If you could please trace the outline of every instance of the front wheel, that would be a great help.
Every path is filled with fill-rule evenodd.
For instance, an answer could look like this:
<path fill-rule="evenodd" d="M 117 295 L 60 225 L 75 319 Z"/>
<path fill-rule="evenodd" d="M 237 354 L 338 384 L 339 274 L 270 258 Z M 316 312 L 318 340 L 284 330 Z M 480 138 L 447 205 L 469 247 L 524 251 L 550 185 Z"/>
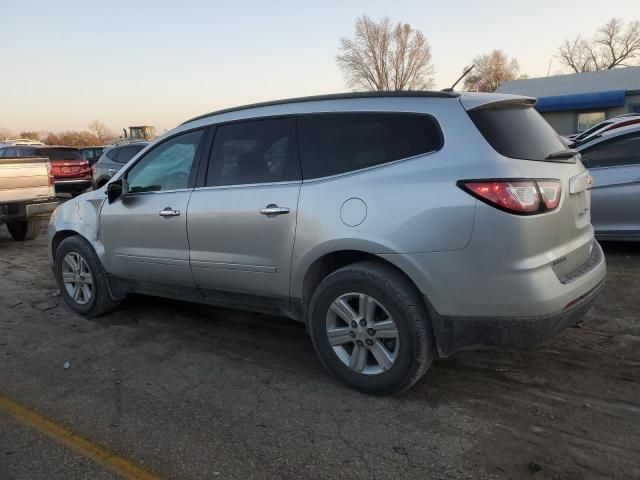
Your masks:
<path fill-rule="evenodd" d="M 380 395 L 398 393 L 411 387 L 423 374 L 432 362 L 435 355 L 435 345 L 428 315 L 419 293 L 409 280 L 391 266 L 376 262 L 360 262 L 340 269 L 325 278 L 316 290 L 311 301 L 309 315 L 311 337 L 316 351 L 322 362 L 333 374 L 351 386 L 363 392 Z"/>
<path fill-rule="evenodd" d="M 117 307 L 119 302 L 111 298 L 108 285 L 106 272 L 92 247 L 86 240 L 79 236 L 72 236 L 62 241 L 58 247 L 55 256 L 55 276 L 62 296 L 68 305 L 76 312 L 89 317 L 101 315 Z"/>
<path fill-rule="evenodd" d="M 28 220 L 26 221 L 20 221 L 8 222 L 7 225 L 9 232 L 14 240 L 19 241 L 33 240 L 39 235 L 41 223 L 37 220 Z"/>

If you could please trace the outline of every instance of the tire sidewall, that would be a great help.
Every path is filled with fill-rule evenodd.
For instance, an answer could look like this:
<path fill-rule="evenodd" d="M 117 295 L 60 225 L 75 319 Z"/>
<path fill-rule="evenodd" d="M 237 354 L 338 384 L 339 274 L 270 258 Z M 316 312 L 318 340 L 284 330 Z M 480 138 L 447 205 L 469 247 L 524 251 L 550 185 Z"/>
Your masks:
<path fill-rule="evenodd" d="M 322 362 L 332 373 L 345 382 L 359 390 L 377 394 L 385 394 L 402 389 L 407 380 L 413 377 L 418 366 L 414 360 L 416 356 L 416 337 L 415 326 L 406 305 L 402 303 L 394 293 L 386 291 L 385 287 L 364 272 L 352 270 L 343 272 L 338 271 L 328 277 L 318 287 L 310 305 L 309 328 L 314 346 Z M 400 345 L 397 360 L 388 371 L 375 375 L 366 375 L 353 371 L 338 358 L 329 342 L 326 332 L 326 316 L 332 302 L 339 297 L 348 293 L 361 293 L 371 296 L 383 306 L 392 317 L 398 329 Z"/>
<path fill-rule="evenodd" d="M 98 295 L 105 294 L 100 291 L 100 283 L 98 280 L 98 267 L 95 263 L 95 255 L 85 243 L 84 241 L 77 237 L 70 237 L 62 242 L 57 249 L 55 259 L 55 277 L 61 294 L 68 305 L 75 311 L 81 314 L 86 315 L 92 311 L 96 303 Z M 93 282 L 93 287 L 91 299 L 88 303 L 83 305 L 75 302 L 68 293 L 62 279 L 62 266 L 65 256 L 70 253 L 77 253 L 83 258 L 87 265 L 92 276 Z"/>

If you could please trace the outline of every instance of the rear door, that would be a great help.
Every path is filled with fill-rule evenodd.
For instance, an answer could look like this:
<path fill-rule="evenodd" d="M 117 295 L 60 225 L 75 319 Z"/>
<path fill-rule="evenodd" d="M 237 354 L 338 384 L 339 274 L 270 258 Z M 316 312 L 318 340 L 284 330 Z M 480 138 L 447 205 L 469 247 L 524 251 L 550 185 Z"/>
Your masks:
<path fill-rule="evenodd" d="M 260 120 L 244 121 L 217 126 L 211 151 L 204 185 L 193 192 L 188 211 L 188 231 L 191 250 L 191 263 L 194 279 L 206 295 L 213 295 L 215 290 L 241 292 L 288 301 L 290 264 L 295 234 L 298 199 L 301 183 L 293 134 L 294 125 L 292 118 L 271 118 Z"/>
<path fill-rule="evenodd" d="M 592 221 L 597 233 L 614 235 L 635 232 L 640 232 L 640 211 L 638 207 L 640 203 L 640 131 L 616 137 L 585 148 L 582 152 L 582 160 L 593 176 L 594 182 L 592 193 Z"/>

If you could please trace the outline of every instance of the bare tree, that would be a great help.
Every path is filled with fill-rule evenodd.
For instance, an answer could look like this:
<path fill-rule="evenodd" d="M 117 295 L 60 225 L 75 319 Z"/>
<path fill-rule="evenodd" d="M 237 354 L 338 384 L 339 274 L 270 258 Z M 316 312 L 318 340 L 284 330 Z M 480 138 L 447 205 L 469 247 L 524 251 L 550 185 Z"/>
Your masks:
<path fill-rule="evenodd" d="M 587 41 L 579 36 L 572 40 L 567 39 L 559 48 L 558 57 L 562 63 L 576 73 L 611 69 L 638 64 L 640 57 L 640 22 L 634 21 L 625 24 L 622 20 L 614 18 L 598 29 L 595 38 Z"/>
<path fill-rule="evenodd" d="M 14 137 L 14 135 L 13 131 L 7 128 L 0 128 L 0 141 L 2 141 L 6 139 Z"/>
<path fill-rule="evenodd" d="M 488 54 L 478 56 L 473 59 L 473 63 L 476 67 L 465 77 L 464 86 L 466 90 L 485 92 L 494 92 L 503 82 L 516 79 L 518 77 L 519 65 L 516 59 L 509 60 L 508 56 L 501 50 L 495 50 Z"/>
<path fill-rule="evenodd" d="M 110 130 L 104 123 L 98 120 L 94 120 L 90 122 L 88 127 L 91 132 L 97 137 L 98 143 L 103 143 L 109 139 L 113 138 L 113 134 Z"/>
<path fill-rule="evenodd" d="M 46 136 L 47 132 L 41 131 L 21 131 L 19 135 L 20 138 L 24 138 L 34 140 L 42 141 L 45 136 Z"/>
<path fill-rule="evenodd" d="M 431 48 L 425 36 L 418 30 L 413 29 L 409 24 L 397 22 L 394 26 L 388 16 L 377 22 L 364 15 L 356 21 L 354 38 L 341 38 L 340 54 L 335 57 L 349 87 L 355 90 L 386 91 L 409 90 L 425 90 L 434 86 L 433 75 L 434 69 L 431 63 Z"/>

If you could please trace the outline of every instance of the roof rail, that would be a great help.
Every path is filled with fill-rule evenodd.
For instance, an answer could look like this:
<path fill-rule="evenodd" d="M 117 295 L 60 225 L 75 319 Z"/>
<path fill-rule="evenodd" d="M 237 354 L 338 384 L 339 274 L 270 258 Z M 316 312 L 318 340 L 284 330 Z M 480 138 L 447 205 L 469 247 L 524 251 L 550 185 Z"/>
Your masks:
<path fill-rule="evenodd" d="M 457 98 L 461 95 L 455 92 L 435 91 L 386 91 L 382 92 L 357 92 L 321 95 L 301 97 L 271 101 L 257 103 L 234 107 L 215 111 L 192 118 L 182 123 L 182 125 L 201 119 L 216 115 L 255 108 L 303 102 L 349 99 L 366 98 L 403 97 L 418 97 L 441 98 Z"/>

